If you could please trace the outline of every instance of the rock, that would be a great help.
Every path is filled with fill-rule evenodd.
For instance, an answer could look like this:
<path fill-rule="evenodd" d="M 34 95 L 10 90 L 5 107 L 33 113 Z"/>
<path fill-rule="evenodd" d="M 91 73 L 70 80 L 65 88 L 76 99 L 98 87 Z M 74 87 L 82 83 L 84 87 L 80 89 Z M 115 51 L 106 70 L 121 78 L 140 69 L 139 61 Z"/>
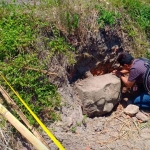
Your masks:
<path fill-rule="evenodd" d="M 133 116 L 138 113 L 139 109 L 139 107 L 135 105 L 131 104 L 130 104 L 124 109 L 124 113 L 128 115 Z"/>
<path fill-rule="evenodd" d="M 111 49 L 115 52 L 119 49 L 119 46 L 118 45 L 114 45 Z"/>
<path fill-rule="evenodd" d="M 139 111 L 136 115 L 136 118 L 143 121 L 143 122 L 147 122 L 149 118 L 144 114 L 143 113 Z"/>
<path fill-rule="evenodd" d="M 85 74 L 86 79 L 87 78 L 90 77 L 94 77 L 93 76 L 90 71 L 87 71 Z"/>
<path fill-rule="evenodd" d="M 123 87 L 122 89 L 122 93 L 126 93 L 128 91 L 127 87 Z"/>
<path fill-rule="evenodd" d="M 118 102 L 119 100 L 119 96 L 121 84 L 120 79 L 115 76 L 111 74 L 106 74 L 104 75 L 91 77 L 83 80 L 78 83 L 75 84 L 78 92 L 79 97 L 82 102 L 83 108 L 83 113 L 90 117 L 100 116 L 104 114 L 111 112 L 114 107 Z"/>
<path fill-rule="evenodd" d="M 72 124 L 73 126 L 73 119 L 74 118 L 70 117 L 69 116 L 67 124 L 69 128 Z"/>

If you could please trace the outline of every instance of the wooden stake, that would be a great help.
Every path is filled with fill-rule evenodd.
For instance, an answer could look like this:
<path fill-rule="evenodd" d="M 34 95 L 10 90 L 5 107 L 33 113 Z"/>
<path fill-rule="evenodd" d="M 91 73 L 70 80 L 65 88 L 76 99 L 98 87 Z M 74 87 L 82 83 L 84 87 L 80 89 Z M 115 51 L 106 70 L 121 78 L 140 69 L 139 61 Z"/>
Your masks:
<path fill-rule="evenodd" d="M 48 148 L 39 140 L 29 131 L 26 127 L 11 114 L 1 103 L 0 106 L 0 114 L 4 115 L 2 116 L 4 117 L 20 132 L 29 142 L 33 144 L 34 147 L 38 150 L 48 150 Z"/>
<path fill-rule="evenodd" d="M 8 93 L 4 90 L 2 86 L 0 86 L 0 91 L 3 96 L 8 104 L 12 106 L 11 109 L 16 111 L 17 113 L 25 124 L 32 132 L 43 144 L 46 144 L 44 145 L 50 149 L 49 145 L 48 145 L 38 131 L 31 125 L 30 124 L 28 120 L 21 110 L 19 108 L 16 103 L 15 103 L 13 99 L 11 99 Z"/>

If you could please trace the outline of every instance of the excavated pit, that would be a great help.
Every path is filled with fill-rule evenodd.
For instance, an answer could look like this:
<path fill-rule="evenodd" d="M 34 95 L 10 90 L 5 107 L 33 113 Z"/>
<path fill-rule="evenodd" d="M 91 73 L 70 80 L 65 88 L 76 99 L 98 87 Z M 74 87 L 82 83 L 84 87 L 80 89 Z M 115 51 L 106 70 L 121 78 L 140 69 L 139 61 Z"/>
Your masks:
<path fill-rule="evenodd" d="M 117 69 L 117 70 L 121 69 L 119 65 L 116 60 L 117 60 L 118 55 L 122 52 L 127 50 L 124 48 L 126 41 L 122 40 L 121 34 L 119 28 L 117 29 L 118 28 L 111 30 L 110 26 L 105 28 L 92 35 L 88 35 L 84 45 L 78 45 L 77 43 L 76 49 L 78 53 L 76 57 L 76 62 L 77 63 L 72 66 L 68 65 L 67 62 L 66 56 L 62 54 L 57 55 L 55 56 L 49 61 L 48 66 L 48 71 L 53 72 L 57 72 L 58 76 L 49 76 L 49 81 L 54 84 L 57 85 L 59 91 L 62 97 L 66 99 L 66 97 L 72 101 L 74 101 L 74 99 L 78 99 L 77 103 L 78 102 L 83 109 L 84 105 L 82 99 L 77 95 L 79 95 L 75 85 L 76 83 L 91 77 L 94 77 L 104 75 L 109 73 L 113 71 L 111 70 Z M 78 44 L 78 37 L 76 36 L 69 36 L 68 38 L 70 42 L 76 41 Z M 100 114 L 97 112 L 92 113 L 94 114 L 86 115 L 90 117 L 101 116 L 99 115 L 105 114 L 105 111 Z M 114 107 L 116 103 L 115 104 L 112 100 L 113 106 L 111 107 Z M 109 110 L 110 111 L 106 111 L 106 114 L 107 113 L 111 111 Z M 70 44 L 74 45 L 74 42 Z M 94 104 L 89 104 L 92 106 Z M 86 105 L 85 107 L 90 107 Z M 112 83 L 108 83 L 106 84 L 110 84 Z M 106 86 L 108 85 L 104 85 L 104 87 Z M 67 96 L 70 95 L 70 97 Z M 45 56 L 46 58 L 46 53 Z M 96 102 L 93 103 L 95 104 Z"/>
<path fill-rule="evenodd" d="M 117 64 L 116 59 L 119 53 L 124 52 L 122 51 L 127 51 L 125 45 L 126 45 L 126 41 L 123 40 L 120 32 L 119 27 L 115 29 L 112 30 L 110 27 L 106 26 L 104 29 L 98 30 L 100 31 L 92 35 L 87 35 L 88 39 L 85 40 L 86 42 L 85 46 L 78 45 L 77 50 L 79 52 L 77 55 L 76 59 L 77 61 L 75 65 L 70 67 L 71 66 L 67 67 L 68 77 L 68 79 L 71 84 L 79 79 L 83 79 L 88 77 L 89 76 L 94 75 L 92 76 L 102 75 L 110 72 L 115 69 L 119 69 L 119 65 Z M 75 42 L 77 40 L 76 38 Z"/>

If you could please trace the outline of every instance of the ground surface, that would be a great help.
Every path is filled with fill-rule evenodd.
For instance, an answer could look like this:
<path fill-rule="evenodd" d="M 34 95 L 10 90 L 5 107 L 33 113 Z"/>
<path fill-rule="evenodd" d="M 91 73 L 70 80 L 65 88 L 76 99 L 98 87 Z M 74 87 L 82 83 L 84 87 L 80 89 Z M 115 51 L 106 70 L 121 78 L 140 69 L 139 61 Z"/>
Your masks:
<path fill-rule="evenodd" d="M 65 106 L 62 107 L 62 121 L 54 123 L 50 125 L 50 129 L 67 150 L 108 150 L 145 150 L 149 150 L 150 144 L 150 122 L 142 123 L 134 117 L 129 117 L 123 113 L 124 105 L 120 104 L 117 107 L 112 113 L 107 116 L 98 117 L 92 118 L 83 117 L 80 110 L 80 104 L 75 94 L 74 90 L 71 91 L 72 87 L 67 87 L 64 93 L 62 89 L 60 92 L 65 99 Z M 51 150 L 57 150 L 56 146 L 52 143 L 50 143 Z M 74 96 L 72 97 L 72 93 Z"/>
<path fill-rule="evenodd" d="M 81 106 L 80 102 L 77 96 L 77 94 L 72 86 L 68 85 L 68 87 L 60 88 L 59 91 L 62 96 L 63 100 L 61 111 L 61 116 L 62 120 L 51 124 L 46 125 L 59 141 L 64 146 L 66 150 L 125 150 L 149 150 L 150 144 L 150 121 L 146 122 L 147 123 L 142 123 L 134 117 L 129 117 L 123 113 L 124 105 L 120 104 L 114 109 L 112 113 L 111 113 L 106 116 L 92 118 L 88 118 L 82 115 Z M 21 150 L 19 149 L 28 150 L 34 150 L 31 144 L 30 144 L 23 138 L 21 136 L 17 137 L 12 137 L 10 125 L 1 119 L 2 127 L 0 131 L 0 136 L 1 138 L 0 145 L 2 149 L 6 149 Z M 58 150 L 57 146 L 56 146 L 44 132 L 42 132 L 43 137 L 47 142 L 51 148 L 51 150 Z M 15 143 L 15 148 L 14 146 Z"/>

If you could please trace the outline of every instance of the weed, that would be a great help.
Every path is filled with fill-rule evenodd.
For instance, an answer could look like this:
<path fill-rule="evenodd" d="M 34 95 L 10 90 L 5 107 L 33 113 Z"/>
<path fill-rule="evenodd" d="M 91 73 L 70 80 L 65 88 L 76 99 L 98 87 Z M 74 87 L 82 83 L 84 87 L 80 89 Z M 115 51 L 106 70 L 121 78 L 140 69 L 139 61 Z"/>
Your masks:
<path fill-rule="evenodd" d="M 72 133 L 76 133 L 76 126 L 73 126 L 71 129 Z"/>
<path fill-rule="evenodd" d="M 59 114 L 55 112 L 55 108 L 59 107 L 61 99 L 57 91 L 57 87 L 54 85 L 49 83 L 48 79 L 45 75 L 38 72 L 24 69 L 24 66 L 28 66 L 40 69 L 45 66 L 39 63 L 38 55 L 36 51 L 34 51 L 33 44 L 35 47 L 35 41 L 40 27 L 47 25 L 45 20 L 45 23 L 40 23 L 38 19 L 33 16 L 34 15 L 32 6 L 31 5 L 27 11 L 27 7 L 17 5 L 7 4 L 4 1 L 0 6 L 0 12 L 2 13 L 0 16 L 1 20 L 0 21 L 0 57 L 1 71 L 8 81 L 12 86 L 19 94 L 31 109 L 36 114 L 43 120 L 47 118 L 51 121 L 54 121 L 60 119 Z M 5 88 L 9 90 L 9 95 L 13 98 L 29 120 L 31 124 L 36 124 L 33 118 L 19 100 L 4 82 L 2 79 L 0 82 Z"/>
<path fill-rule="evenodd" d="M 60 36 L 59 31 L 55 28 L 51 31 L 53 31 L 54 37 L 47 45 L 48 46 L 50 51 L 49 50 L 50 54 L 50 57 L 54 56 L 54 54 L 59 54 L 61 53 L 67 56 L 70 63 L 71 64 L 73 64 L 75 62 L 73 53 L 75 52 L 75 48 L 74 48 L 69 44 L 65 41 L 65 38 Z"/>
<path fill-rule="evenodd" d="M 146 123 L 139 124 L 139 127 L 141 130 L 145 128 L 150 128 L 150 122 L 146 122 Z"/>
<path fill-rule="evenodd" d="M 48 47 L 49 46 L 52 53 L 53 54 L 56 52 L 61 53 L 68 54 L 66 53 L 70 50 L 68 49 L 74 50 L 71 46 L 66 43 L 64 38 L 60 37 L 56 37 L 58 38 L 52 40 L 48 43 Z"/>
<path fill-rule="evenodd" d="M 6 122 L 7 122 L 5 118 L 0 114 L 0 128 L 6 127 Z"/>
<path fill-rule="evenodd" d="M 24 53 L 27 46 L 31 45 L 35 38 L 36 34 L 36 30 L 33 29 L 36 27 L 36 23 L 35 19 L 33 19 L 32 15 L 32 11 L 30 11 L 27 13 L 18 13 L 16 9 L 15 9 L 13 5 L 11 9 L 14 11 L 10 12 L 8 10 L 8 14 L 3 16 L 1 16 L 0 25 L 0 35 L 1 33 L 0 40 L 0 59 L 1 61 L 5 59 L 11 59 L 18 55 L 20 53 Z M 4 12 L 4 8 L 1 8 L 0 6 L 0 10 Z M 6 9 L 10 7 L 9 5 L 5 10 Z"/>
<path fill-rule="evenodd" d="M 146 56 L 149 60 L 150 58 L 150 52 L 148 51 L 146 51 Z"/>
<path fill-rule="evenodd" d="M 48 116 L 46 117 L 52 120 L 51 121 L 57 120 L 59 119 L 59 115 L 55 113 L 55 108 L 59 107 L 60 101 L 61 100 L 56 88 L 55 85 L 49 83 L 47 77 L 43 75 L 38 72 L 23 69 L 24 65 L 37 66 L 38 66 L 38 60 L 35 55 L 24 55 L 24 57 L 21 57 L 20 55 L 14 59 L 13 63 L 9 64 L 1 63 L 2 67 L 1 69 L 4 75 L 15 90 L 18 91 L 23 100 L 27 103 L 33 112 L 39 116 L 40 116 L 40 118 L 44 120 L 44 116 Z M 20 107 L 23 112 L 25 113 L 31 124 L 35 123 L 35 122 L 33 118 L 24 107 L 20 102 L 18 98 L 10 91 L 9 90 L 10 95 L 16 102 Z M 7 86 L 1 79 L 1 85 L 7 87 Z"/>
<path fill-rule="evenodd" d="M 115 13 L 110 11 L 108 11 L 104 9 L 100 6 L 96 6 L 96 9 L 100 10 L 99 11 L 99 16 L 97 20 L 100 25 L 101 23 L 101 27 L 104 27 L 106 25 L 111 25 L 111 26 L 115 24 L 117 19 L 121 18 L 120 17 L 120 14 L 119 13 Z"/>
<path fill-rule="evenodd" d="M 76 125 L 81 127 L 82 122 L 77 122 Z"/>
<path fill-rule="evenodd" d="M 127 33 L 132 41 L 132 48 L 134 52 L 137 57 L 145 56 L 146 51 L 145 50 L 149 48 L 149 36 L 150 38 L 149 31 L 149 17 L 150 3 L 146 0 L 132 0 L 134 1 L 126 0 L 109 0 L 109 1 L 113 7 L 113 9 L 118 10 L 121 15 L 120 21 L 122 29 Z"/>
<path fill-rule="evenodd" d="M 82 122 L 85 127 L 86 125 L 86 123 L 87 115 L 84 115 Z"/>
<path fill-rule="evenodd" d="M 73 14 L 69 12 L 66 12 L 66 18 L 68 29 L 69 29 L 69 33 L 71 33 L 71 31 L 73 31 L 78 28 L 79 22 L 79 15 L 77 14 Z"/>
<path fill-rule="evenodd" d="M 112 2 L 115 3 L 118 7 L 122 6 L 123 9 L 127 11 L 123 13 L 127 13 L 131 18 L 133 22 L 132 23 L 136 25 L 134 26 L 140 26 L 138 27 L 142 29 L 142 31 L 143 29 L 149 38 L 150 24 L 150 4 L 145 1 L 135 0 L 124 0 L 118 1 L 120 0 L 116 0 Z"/>

